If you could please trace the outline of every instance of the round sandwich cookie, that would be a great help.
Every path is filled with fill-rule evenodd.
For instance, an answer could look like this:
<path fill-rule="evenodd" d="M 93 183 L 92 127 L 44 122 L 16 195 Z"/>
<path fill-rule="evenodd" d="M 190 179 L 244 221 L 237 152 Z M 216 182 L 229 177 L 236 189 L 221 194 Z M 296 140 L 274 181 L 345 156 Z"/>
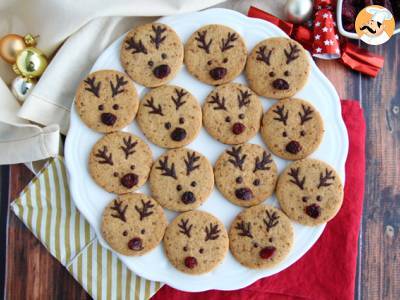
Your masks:
<path fill-rule="evenodd" d="M 244 207 L 248 207 L 256 205 L 262 202 L 272 195 L 277 181 L 277 168 L 271 154 L 258 145 L 252 144 L 242 144 L 226 150 L 220 155 L 214 167 L 215 182 L 218 189 L 226 199 L 237 205 Z"/>
<path fill-rule="evenodd" d="M 123 128 L 133 121 L 138 109 L 139 101 L 137 93 L 134 85 L 127 75 L 117 71 L 111 70 L 101 70 L 90 74 L 83 80 L 76 91 L 75 104 L 77 112 L 84 123 L 93 130 L 104 133 L 114 132 Z"/>
<path fill-rule="evenodd" d="M 275 37 L 264 40 L 257 44 L 251 52 L 247 60 L 246 70 L 246 74 L 250 88 L 255 91 L 258 95 L 263 96 L 268 98 L 279 99 L 290 97 L 297 93 L 306 83 L 310 72 L 310 64 L 308 56 L 302 45 L 292 39 L 280 37 Z"/>
<path fill-rule="evenodd" d="M 155 200 L 165 208 L 175 211 L 186 211 L 196 209 L 205 202 L 212 191 L 214 184 L 214 178 L 212 166 L 205 156 L 195 151 L 185 148 L 180 148 L 167 151 L 157 159 L 153 165 L 150 175 L 149 180 L 151 192 Z"/>
<path fill-rule="evenodd" d="M 139 126 L 142 131 L 150 141 L 159 146 L 165 148 L 177 148 L 185 146 L 194 140 L 198 134 L 202 125 L 202 115 L 201 108 L 196 99 L 192 94 L 183 88 L 171 85 L 166 85 L 154 89 L 147 93 L 140 102 L 137 120 Z"/>
<path fill-rule="evenodd" d="M 117 132 L 106 135 L 96 142 L 89 156 L 89 171 L 95 182 L 107 191 L 119 194 L 125 194 L 133 191 L 144 185 L 148 177 L 152 163 L 152 154 L 148 145 L 136 136 L 127 132 Z"/>
<path fill-rule="evenodd" d="M 210 135 L 221 142 L 227 144 L 240 144 L 247 141 L 256 135 L 260 127 L 262 112 L 262 105 L 257 95 L 244 85 L 236 83 L 229 83 L 217 87 L 209 94 L 203 106 L 203 124 Z"/>
<path fill-rule="evenodd" d="M 213 85 L 218 85 L 229 82 L 236 78 L 242 71 L 245 67 L 247 55 L 247 51 L 245 43 L 241 36 L 231 28 L 221 25 L 212 24 L 202 27 L 193 33 L 185 45 L 185 55 L 184 59 L 186 67 L 191 74 L 199 80 L 205 83 Z"/>
<path fill-rule="evenodd" d="M 289 160 L 296 160 L 304 158 L 308 156 L 316 150 L 320 144 L 322 140 L 324 132 L 324 128 L 323 121 L 318 111 L 309 102 L 298 99 L 284 99 L 271 106 L 267 112 L 263 116 L 261 128 L 261 135 L 271 152 L 280 157 Z"/>
<path fill-rule="evenodd" d="M 146 195 L 138 193 L 131 193 L 120 196 L 116 199 L 110 202 L 103 212 L 101 229 L 103 237 L 114 250 L 124 255 L 133 256 L 140 256 L 146 254 L 157 246 L 162 240 L 167 225 L 167 221 L 162 208 L 155 200 Z"/>
<path fill-rule="evenodd" d="M 230 249 L 234 257 L 243 265 L 249 268 L 257 269 L 274 267 L 285 259 L 289 253 L 293 245 L 294 235 L 291 222 L 287 216 L 280 210 L 269 205 L 260 204 L 256 206 L 246 209 L 237 215 L 231 225 L 229 233 Z"/>
<path fill-rule="evenodd" d="M 136 82 L 147 87 L 155 87 L 160 86 L 168 82 L 174 78 L 180 69 L 183 62 L 183 45 L 180 39 L 174 30 L 165 24 L 157 23 L 150 23 L 135 27 L 126 35 L 122 43 L 120 54 L 121 63 L 128 75 Z"/>
<path fill-rule="evenodd" d="M 278 180 L 276 191 L 276 195 L 283 211 L 287 214 L 289 218 L 299 223 L 310 226 L 315 226 L 329 221 L 338 213 L 343 201 L 343 186 L 340 178 L 336 171 L 329 165 L 322 161 L 314 159 L 303 159 L 291 163 L 281 174 Z"/>
<path fill-rule="evenodd" d="M 173 266 L 179 270 L 185 273 L 194 275 L 206 273 L 211 271 L 221 263 L 226 255 L 229 247 L 228 235 L 222 222 L 209 213 L 196 210 L 183 213 L 177 216 L 168 226 L 163 239 L 164 248 L 166 255 Z"/>

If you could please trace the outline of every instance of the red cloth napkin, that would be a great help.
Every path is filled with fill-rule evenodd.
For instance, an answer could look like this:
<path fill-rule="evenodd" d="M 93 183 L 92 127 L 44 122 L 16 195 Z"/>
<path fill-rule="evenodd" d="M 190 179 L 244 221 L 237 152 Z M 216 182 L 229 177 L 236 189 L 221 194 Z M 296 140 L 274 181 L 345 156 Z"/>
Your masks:
<path fill-rule="evenodd" d="M 214 290 L 198 293 L 190 293 L 176 290 L 166 285 L 151 299 L 156 300 L 183 300 L 187 299 L 212 300 L 230 299 L 234 300 L 277 299 L 354 299 L 354 292 L 358 239 L 363 203 L 365 167 L 365 122 L 362 109 L 357 101 L 344 100 L 342 104 L 342 115 L 348 131 L 349 139 L 349 152 L 345 166 L 346 177 L 343 206 L 336 217 L 329 222 L 320 238 L 308 252 L 299 260 L 287 269 L 273 276 L 260 280 L 245 288 L 234 291 L 220 291 Z"/>

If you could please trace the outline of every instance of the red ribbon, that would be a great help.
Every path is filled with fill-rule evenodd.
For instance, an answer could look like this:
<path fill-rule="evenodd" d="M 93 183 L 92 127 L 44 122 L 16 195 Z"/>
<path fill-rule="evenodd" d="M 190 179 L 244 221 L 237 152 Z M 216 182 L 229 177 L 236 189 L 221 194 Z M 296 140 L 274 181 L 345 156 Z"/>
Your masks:
<path fill-rule="evenodd" d="M 341 56 L 338 60 L 348 67 L 354 70 L 370 76 L 375 77 L 383 66 L 384 62 L 383 56 L 377 55 L 348 42 L 344 42 L 340 45 Z M 305 48 L 313 53 L 313 45 L 316 46 L 314 32 L 304 26 L 292 24 L 292 23 L 282 20 L 266 12 L 252 6 L 251 6 L 248 12 L 248 16 L 265 20 L 277 26 L 292 38 L 301 43 Z M 329 9 L 325 6 L 321 6 L 321 1 L 315 1 L 319 3 L 317 9 L 323 10 L 324 9 Z M 326 3 L 329 5 L 328 1 L 322 1 L 322 4 Z"/>

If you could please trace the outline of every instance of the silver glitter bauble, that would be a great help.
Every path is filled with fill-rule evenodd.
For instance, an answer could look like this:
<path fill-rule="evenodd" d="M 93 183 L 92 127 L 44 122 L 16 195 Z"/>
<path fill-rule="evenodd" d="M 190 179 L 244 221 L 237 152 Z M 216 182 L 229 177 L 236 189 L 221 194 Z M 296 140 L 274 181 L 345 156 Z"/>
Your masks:
<path fill-rule="evenodd" d="M 19 101 L 22 103 L 28 96 L 31 91 L 35 85 L 35 83 L 31 80 L 25 78 L 21 76 L 17 76 L 13 81 L 11 85 L 11 90 L 13 94 L 17 99 Z"/>

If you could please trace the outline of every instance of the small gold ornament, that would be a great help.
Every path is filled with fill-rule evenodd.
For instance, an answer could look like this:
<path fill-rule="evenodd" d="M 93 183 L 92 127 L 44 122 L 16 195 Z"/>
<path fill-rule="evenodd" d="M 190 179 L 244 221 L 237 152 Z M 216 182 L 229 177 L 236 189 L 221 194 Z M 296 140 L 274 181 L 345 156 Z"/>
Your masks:
<path fill-rule="evenodd" d="M 35 82 L 32 80 L 30 80 L 20 76 L 17 76 L 13 81 L 11 85 L 11 90 L 13 94 L 17 99 L 20 103 L 23 103 L 35 85 Z"/>
<path fill-rule="evenodd" d="M 34 47 L 28 47 L 19 52 L 17 56 L 16 62 L 13 66 L 13 69 L 17 74 L 30 79 L 38 77 L 42 75 L 48 64 L 46 56 L 38 49 Z"/>
<path fill-rule="evenodd" d="M 14 34 L 8 34 L 0 39 L 0 57 L 8 63 L 10 64 L 14 64 L 16 60 L 17 54 L 21 51 L 26 48 L 24 37 Z"/>

